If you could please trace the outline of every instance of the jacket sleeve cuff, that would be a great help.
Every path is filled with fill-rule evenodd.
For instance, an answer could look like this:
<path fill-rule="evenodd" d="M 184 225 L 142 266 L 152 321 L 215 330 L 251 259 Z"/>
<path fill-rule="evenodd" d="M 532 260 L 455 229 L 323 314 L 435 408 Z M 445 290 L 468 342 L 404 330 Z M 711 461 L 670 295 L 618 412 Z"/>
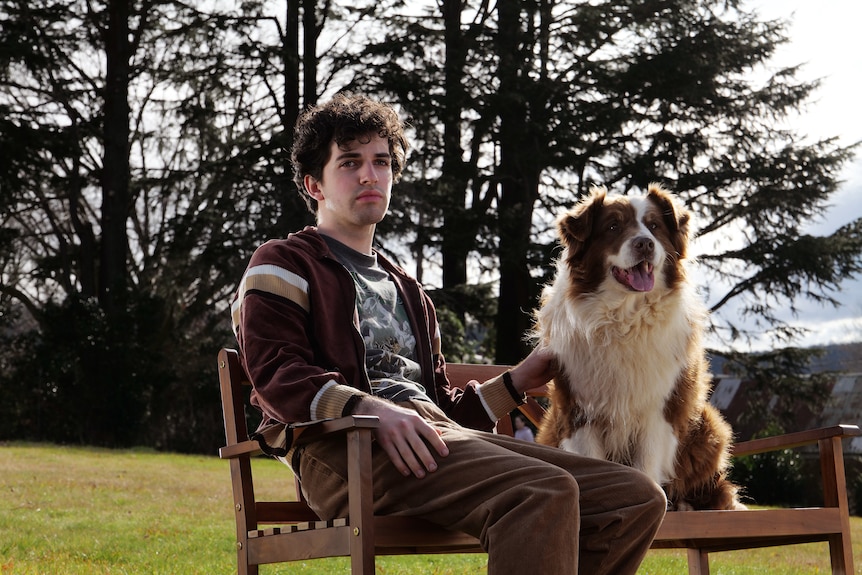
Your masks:
<path fill-rule="evenodd" d="M 355 402 L 354 397 L 366 395 L 354 388 L 346 385 L 337 384 L 334 380 L 331 380 L 323 386 L 313 399 L 310 410 L 312 420 L 329 419 L 341 417 L 344 413 L 345 407 Z"/>
<path fill-rule="evenodd" d="M 492 421 L 496 421 L 508 414 L 519 405 L 505 384 L 502 376 L 499 376 L 477 386 L 477 392 L 481 400 L 484 407 Z"/>

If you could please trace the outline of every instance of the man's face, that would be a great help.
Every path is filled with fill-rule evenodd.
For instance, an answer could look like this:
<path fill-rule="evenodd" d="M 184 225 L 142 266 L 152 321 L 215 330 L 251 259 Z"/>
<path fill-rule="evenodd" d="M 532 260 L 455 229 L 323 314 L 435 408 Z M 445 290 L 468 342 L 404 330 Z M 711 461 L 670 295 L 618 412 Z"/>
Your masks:
<path fill-rule="evenodd" d="M 307 175 L 305 180 L 306 190 L 318 203 L 317 219 L 319 228 L 342 229 L 372 226 L 382 220 L 387 211 L 391 196 L 392 180 L 391 158 L 388 140 L 375 134 L 368 138 L 349 142 L 345 148 L 340 148 L 334 141 L 331 145 L 330 157 L 323 169 L 322 177 L 319 181 Z"/>

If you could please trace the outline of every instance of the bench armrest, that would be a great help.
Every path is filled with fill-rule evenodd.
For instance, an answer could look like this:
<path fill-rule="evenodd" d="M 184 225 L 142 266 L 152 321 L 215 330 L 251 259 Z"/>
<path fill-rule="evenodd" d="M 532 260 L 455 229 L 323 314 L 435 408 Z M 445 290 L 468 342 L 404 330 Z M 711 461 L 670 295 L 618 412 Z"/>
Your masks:
<path fill-rule="evenodd" d="M 345 432 L 358 429 L 374 429 L 379 427 L 379 420 L 376 416 L 352 415 L 335 419 L 318 421 L 305 424 L 299 424 L 297 427 L 303 430 L 296 440 L 297 445 L 305 444 L 330 434 Z M 221 459 L 230 459 L 245 455 L 258 455 L 263 454 L 258 441 L 251 439 L 220 448 L 219 455 Z"/>
<path fill-rule="evenodd" d="M 351 415 L 343 417 L 329 420 L 324 420 L 307 425 L 299 425 L 303 430 L 296 440 L 296 444 L 300 445 L 308 443 L 330 434 L 346 432 L 351 430 L 360 429 L 377 429 L 380 425 L 378 416 L 362 415 Z"/>
<path fill-rule="evenodd" d="M 813 444 L 823 440 L 837 437 L 846 438 L 858 436 L 862 433 L 857 425 L 842 424 L 833 426 L 814 429 L 741 442 L 732 446 L 732 453 L 734 457 L 787 449 Z"/>
<path fill-rule="evenodd" d="M 246 455 L 254 456 L 263 454 L 258 442 L 253 440 L 246 440 L 235 444 L 224 446 L 219 449 L 219 457 L 222 459 L 234 459 L 241 456 Z"/>

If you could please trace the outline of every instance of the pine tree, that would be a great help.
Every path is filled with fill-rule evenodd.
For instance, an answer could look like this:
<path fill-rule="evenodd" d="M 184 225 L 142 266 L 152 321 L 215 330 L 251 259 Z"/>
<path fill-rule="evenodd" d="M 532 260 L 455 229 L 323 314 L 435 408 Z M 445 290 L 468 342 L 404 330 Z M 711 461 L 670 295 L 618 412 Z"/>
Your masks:
<path fill-rule="evenodd" d="M 460 150 L 468 165 L 487 168 L 456 172 L 454 162 L 431 171 L 423 157 L 421 183 L 443 195 L 448 188 L 461 195 L 430 206 L 432 215 L 421 221 L 439 227 L 452 213 L 471 212 L 473 225 L 438 229 L 442 238 L 455 233 L 459 246 L 472 245 L 480 269 L 486 269 L 488 243 L 495 249 L 500 299 L 497 315 L 497 361 L 516 362 L 527 350 L 519 343 L 542 282 L 546 282 L 555 243 L 547 241 L 553 213 L 582 197 L 594 182 L 621 193 L 643 190 L 654 180 L 675 191 L 697 216 L 701 266 L 708 274 L 707 297 L 713 311 L 715 333 L 729 345 L 744 343 L 747 336 L 734 316 L 721 314 L 729 303 L 759 320 L 781 346 L 799 333 L 774 313 L 802 296 L 830 302 L 842 279 L 859 273 L 862 238 L 858 220 L 825 238 L 803 234 L 803 225 L 823 212 L 831 195 L 838 189 L 840 169 L 853 157 L 854 147 L 841 147 L 834 139 L 806 142 L 782 121 L 805 104 L 819 83 L 798 80 L 796 67 L 766 75 L 765 63 L 785 37 L 786 22 L 762 20 L 736 2 L 609 0 L 602 2 L 498 2 L 493 13 L 483 3 L 462 7 L 457 35 L 450 15 L 392 29 L 383 43 L 368 42 L 380 80 L 374 89 L 390 91 L 425 123 L 440 125 L 444 116 L 434 116 L 448 106 L 445 118 L 460 117 L 461 130 L 446 130 L 456 140 L 440 142 L 441 131 L 423 124 L 420 148 Z M 443 68 L 460 67 L 465 88 L 450 95 L 441 79 L 438 55 L 447 56 Z M 451 36 L 459 35 L 466 54 L 450 61 Z M 447 251 L 442 254 L 467 270 L 472 261 Z M 460 177 L 469 193 L 445 184 Z M 429 99 L 434 103 L 426 113 L 420 109 Z M 483 234 L 494 229 L 492 243 Z"/>

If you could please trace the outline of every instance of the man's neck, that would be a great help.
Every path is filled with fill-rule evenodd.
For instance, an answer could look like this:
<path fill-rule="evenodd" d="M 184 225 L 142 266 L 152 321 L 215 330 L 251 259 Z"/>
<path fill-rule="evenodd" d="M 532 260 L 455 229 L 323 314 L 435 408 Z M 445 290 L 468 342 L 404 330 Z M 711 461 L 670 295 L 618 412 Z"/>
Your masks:
<path fill-rule="evenodd" d="M 319 232 L 338 241 L 356 251 L 367 255 L 371 255 L 374 236 L 375 226 L 369 226 L 361 230 L 351 230 L 340 227 L 330 228 L 330 227 L 318 225 Z"/>

